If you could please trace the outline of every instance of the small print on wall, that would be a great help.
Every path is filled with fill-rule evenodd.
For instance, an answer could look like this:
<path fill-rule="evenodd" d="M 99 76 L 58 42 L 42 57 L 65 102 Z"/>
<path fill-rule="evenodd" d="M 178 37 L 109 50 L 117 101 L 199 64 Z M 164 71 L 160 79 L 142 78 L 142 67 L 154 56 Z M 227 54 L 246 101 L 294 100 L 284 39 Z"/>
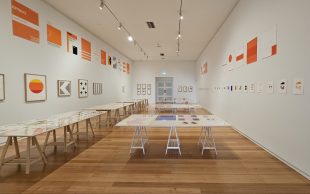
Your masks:
<path fill-rule="evenodd" d="M 294 79 L 294 81 L 293 94 L 298 95 L 303 95 L 304 93 L 304 84 L 303 79 Z"/>
<path fill-rule="evenodd" d="M 28 102 L 45 101 L 47 97 L 46 78 L 46 76 L 44 75 L 30 74 L 26 73 L 24 74 L 25 84 L 25 101 Z"/>
<path fill-rule="evenodd" d="M 182 86 L 178 86 L 178 92 L 182 92 Z"/>
<path fill-rule="evenodd" d="M 274 93 L 274 85 L 273 81 L 268 81 L 267 84 L 267 88 L 266 89 L 267 93 L 271 94 Z"/>
<path fill-rule="evenodd" d="M 147 95 L 151 95 L 151 84 L 147 84 Z"/>
<path fill-rule="evenodd" d="M 283 79 L 279 81 L 278 89 L 278 93 L 282 94 L 286 94 L 287 92 L 287 80 L 285 79 Z"/>
<path fill-rule="evenodd" d="M 52 44 L 50 45 L 58 46 L 58 47 L 62 46 L 61 31 L 58 29 L 49 24 L 47 24 L 47 39 L 48 43 Z"/>
<path fill-rule="evenodd" d="M 59 97 L 63 97 L 70 96 L 71 94 L 71 81 L 65 80 L 59 80 L 57 81 L 58 85 L 57 83 L 58 87 L 58 95 Z"/>
<path fill-rule="evenodd" d="M 93 93 L 94 95 L 98 95 L 102 94 L 102 83 L 93 83 Z"/>
<path fill-rule="evenodd" d="M 263 83 L 258 83 L 257 86 L 257 91 L 258 93 L 262 93 L 263 91 Z"/>
<path fill-rule="evenodd" d="M 80 79 L 78 81 L 78 86 L 79 98 L 84 98 L 88 97 L 88 80 Z"/>
<path fill-rule="evenodd" d="M 69 32 L 67 32 L 67 52 L 71 53 L 75 55 L 78 55 L 79 46 L 77 38 L 77 36 Z"/>
<path fill-rule="evenodd" d="M 187 86 L 183 86 L 183 92 L 187 92 Z"/>
<path fill-rule="evenodd" d="M 5 99 L 5 85 L 4 74 L 0 74 L 0 101 L 6 100 Z"/>
<path fill-rule="evenodd" d="M 193 92 L 193 86 L 189 86 L 188 88 L 188 92 Z"/>

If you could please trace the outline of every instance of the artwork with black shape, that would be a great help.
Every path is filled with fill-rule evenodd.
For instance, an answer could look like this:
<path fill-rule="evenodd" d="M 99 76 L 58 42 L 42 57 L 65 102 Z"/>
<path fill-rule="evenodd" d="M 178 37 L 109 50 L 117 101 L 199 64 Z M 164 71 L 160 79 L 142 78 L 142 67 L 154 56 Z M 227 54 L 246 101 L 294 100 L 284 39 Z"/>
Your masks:
<path fill-rule="evenodd" d="M 88 80 L 79 79 L 78 82 L 79 85 L 78 86 L 79 97 L 81 98 L 85 98 L 88 97 Z"/>
<path fill-rule="evenodd" d="M 0 101 L 6 100 L 5 99 L 5 85 L 4 74 L 0 74 Z"/>
<path fill-rule="evenodd" d="M 65 80 L 60 80 L 56 81 L 58 82 L 58 96 L 61 97 L 70 96 L 71 94 L 71 81 Z"/>

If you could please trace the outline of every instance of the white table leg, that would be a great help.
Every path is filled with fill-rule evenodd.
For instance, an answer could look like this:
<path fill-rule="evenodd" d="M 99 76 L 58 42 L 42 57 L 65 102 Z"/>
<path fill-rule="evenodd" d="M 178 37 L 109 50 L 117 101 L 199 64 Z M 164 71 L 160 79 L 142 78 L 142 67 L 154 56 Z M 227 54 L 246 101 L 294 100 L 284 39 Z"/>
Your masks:
<path fill-rule="evenodd" d="M 142 149 L 143 153 L 144 156 L 145 154 L 145 150 L 144 145 L 145 143 L 144 138 L 142 132 L 143 127 L 137 126 L 135 129 L 135 130 L 132 140 L 130 151 L 131 154 L 132 152 L 132 150 L 135 149 Z"/>
<path fill-rule="evenodd" d="M 181 155 L 180 144 L 180 142 L 177 131 L 177 128 L 173 126 L 174 127 L 170 127 L 169 135 L 167 143 L 166 151 L 166 155 L 168 151 L 170 149 L 177 149 L 179 153 L 179 155 Z"/>
<path fill-rule="evenodd" d="M 212 150 L 214 150 L 216 155 L 217 155 L 217 151 L 214 139 L 212 134 L 212 130 L 211 127 L 205 127 L 203 128 L 204 132 L 203 130 L 204 135 L 203 140 L 201 143 L 202 143 L 202 156 L 203 154 L 205 149 Z"/>

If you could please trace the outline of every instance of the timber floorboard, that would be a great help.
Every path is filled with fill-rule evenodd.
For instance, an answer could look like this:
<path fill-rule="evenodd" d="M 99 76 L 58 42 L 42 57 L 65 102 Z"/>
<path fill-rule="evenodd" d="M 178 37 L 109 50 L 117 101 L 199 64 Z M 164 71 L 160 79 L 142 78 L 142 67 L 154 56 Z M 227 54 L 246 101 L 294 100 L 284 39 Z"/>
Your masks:
<path fill-rule="evenodd" d="M 203 157 L 197 143 L 200 129 L 179 129 L 182 156 L 175 151 L 170 151 L 165 156 L 165 148 L 169 131 L 165 129 L 148 129 L 149 143 L 146 147 L 146 156 L 142 154 L 141 150 L 136 150 L 133 154 L 129 154 L 133 128 L 99 128 L 95 127 L 96 138 L 87 140 L 81 135 L 77 149 L 69 149 L 68 153 L 64 153 L 61 146 L 55 153 L 52 147 L 47 148 L 48 165 L 46 166 L 39 162 L 31 166 L 30 175 L 25 175 L 25 166 L 9 165 L 3 165 L 0 174 L 0 193 L 21 193 L 50 194 L 54 193 L 83 194 L 101 193 L 116 194 L 163 194 L 167 193 L 202 194 L 212 193 L 219 194 L 263 194 L 267 193 L 274 194 L 301 194 L 310 193 L 310 181 L 303 177 L 292 169 L 253 143 L 231 128 L 214 128 L 213 133 L 218 151 L 217 157 L 213 151 L 206 151 Z M 24 154 L 25 140 L 19 140 L 22 154 Z M 13 154 L 15 150 L 11 147 L 8 154 Z M 42 135 L 39 139 L 41 145 L 44 140 Z M 197 113 L 207 113 L 203 109 Z M 81 129 L 86 125 L 82 122 Z M 58 133 L 61 137 L 61 128 Z M 93 119 L 93 124 L 98 120 Z"/>

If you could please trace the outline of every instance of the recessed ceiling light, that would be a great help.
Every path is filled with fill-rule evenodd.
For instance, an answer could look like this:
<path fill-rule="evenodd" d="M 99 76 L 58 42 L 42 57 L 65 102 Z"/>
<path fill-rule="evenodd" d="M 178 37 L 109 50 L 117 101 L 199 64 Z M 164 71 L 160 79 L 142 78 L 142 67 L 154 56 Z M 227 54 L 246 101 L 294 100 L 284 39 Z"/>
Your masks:
<path fill-rule="evenodd" d="M 122 26 L 121 22 L 117 28 L 119 30 L 121 30 Z"/>
<path fill-rule="evenodd" d="M 133 40 L 133 38 L 130 34 L 128 37 L 128 41 L 132 42 Z"/>
<path fill-rule="evenodd" d="M 104 2 L 105 1 L 101 0 L 100 1 L 99 9 L 102 10 L 104 6 Z"/>

